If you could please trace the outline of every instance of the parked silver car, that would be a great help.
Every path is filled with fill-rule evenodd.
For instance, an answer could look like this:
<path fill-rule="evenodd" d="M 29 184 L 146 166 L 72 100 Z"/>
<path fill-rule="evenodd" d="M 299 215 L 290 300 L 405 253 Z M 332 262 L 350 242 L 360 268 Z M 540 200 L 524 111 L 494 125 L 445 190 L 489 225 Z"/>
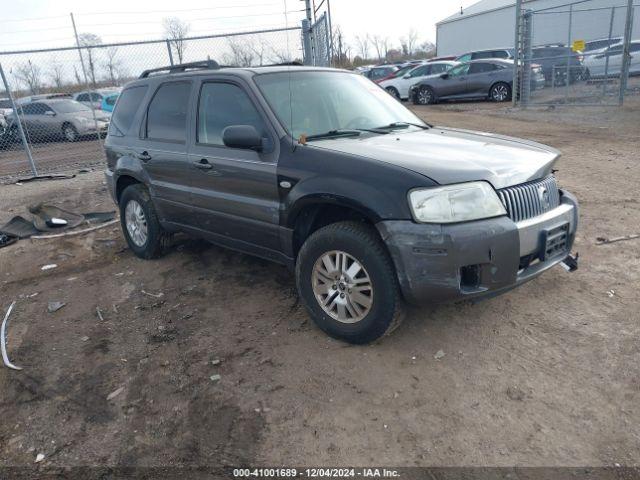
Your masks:
<path fill-rule="evenodd" d="M 96 110 L 100 110 L 104 97 L 116 93 L 118 93 L 122 90 L 119 88 L 106 88 L 102 89 L 98 89 L 93 91 L 85 91 L 74 94 L 73 99 L 87 106 Z"/>
<path fill-rule="evenodd" d="M 84 136 L 96 133 L 96 126 L 101 135 L 106 135 L 109 124 L 108 117 L 100 112 L 95 112 L 96 120 L 95 122 L 90 108 L 76 101 L 65 99 L 54 99 L 45 101 L 38 101 L 18 106 L 19 116 L 26 133 L 31 140 L 43 140 L 63 138 L 68 141 L 75 141 Z M 12 113 L 8 120 L 10 137 L 15 141 L 19 141 L 19 135 L 17 125 L 15 121 L 15 114 Z"/>
<path fill-rule="evenodd" d="M 512 60 L 490 59 L 492 60 L 477 60 L 457 65 L 441 75 L 427 77 L 410 88 L 409 97 L 415 104 L 430 104 L 441 100 L 462 99 L 487 99 L 498 102 L 508 101 L 512 96 L 513 73 L 514 64 Z M 531 84 L 532 89 L 544 87 L 544 77 L 538 65 L 532 67 Z"/>

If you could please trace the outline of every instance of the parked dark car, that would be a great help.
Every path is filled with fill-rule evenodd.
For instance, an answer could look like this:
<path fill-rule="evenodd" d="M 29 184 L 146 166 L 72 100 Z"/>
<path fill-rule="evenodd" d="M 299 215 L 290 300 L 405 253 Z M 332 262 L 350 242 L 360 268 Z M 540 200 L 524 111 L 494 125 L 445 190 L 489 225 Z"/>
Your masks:
<path fill-rule="evenodd" d="M 455 61 L 460 62 L 468 62 L 473 60 L 488 59 L 514 59 L 514 49 L 506 48 L 502 48 L 500 49 L 495 49 L 481 50 L 470 52 L 460 55 L 455 58 Z"/>
<path fill-rule="evenodd" d="M 513 61 L 507 60 L 477 60 L 454 66 L 444 74 L 428 77 L 413 85 L 410 90 L 409 95 L 414 104 L 429 104 L 444 100 L 481 99 L 487 99 L 498 102 L 508 101 L 511 97 L 513 81 Z M 538 66 L 532 69 L 531 85 L 533 89 L 544 86 L 544 79 Z"/>
<path fill-rule="evenodd" d="M 171 233 L 182 231 L 237 250 L 282 263 L 294 270 L 300 299 L 317 325 L 330 335 L 355 343 L 371 342 L 395 328 L 402 317 L 403 301 L 419 304 L 481 297 L 501 293 L 528 281 L 559 262 L 574 265 L 569 253 L 576 233 L 578 209 L 574 196 L 558 188 L 552 171 L 560 152 L 540 144 L 519 139 L 427 125 L 383 90 L 356 73 L 324 68 L 283 66 L 225 69 L 210 61 L 147 71 L 125 87 L 116 105 L 105 144 L 108 188 L 119 207 L 123 233 L 131 250 L 142 259 L 157 258 L 168 245 Z"/>
<path fill-rule="evenodd" d="M 363 74 L 365 76 L 371 80 L 375 83 L 377 83 L 387 78 L 399 69 L 399 67 L 394 65 L 382 65 L 373 67 Z"/>
<path fill-rule="evenodd" d="M 537 47 L 532 49 L 532 61 L 541 66 L 546 85 L 566 85 L 568 70 L 569 83 L 573 83 L 582 78 L 585 72 L 582 62 L 582 57 L 579 52 L 574 52 L 570 47 L 554 45 L 550 46 Z"/>

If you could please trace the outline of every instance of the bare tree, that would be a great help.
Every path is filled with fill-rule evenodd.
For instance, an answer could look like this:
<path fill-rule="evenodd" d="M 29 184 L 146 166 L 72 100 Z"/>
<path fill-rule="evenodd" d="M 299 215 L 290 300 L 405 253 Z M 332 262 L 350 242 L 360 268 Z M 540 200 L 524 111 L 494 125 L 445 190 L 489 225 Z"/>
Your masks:
<path fill-rule="evenodd" d="M 112 85 L 117 85 L 122 63 L 120 59 L 116 58 L 118 53 L 118 47 L 110 47 L 106 49 L 106 59 L 104 65 L 106 71 L 109 79 Z"/>
<path fill-rule="evenodd" d="M 42 87 L 42 77 L 40 68 L 29 60 L 27 62 L 17 65 L 15 75 L 16 79 L 27 87 L 32 95 L 34 95 L 38 93 Z"/>
<path fill-rule="evenodd" d="M 291 54 L 288 50 L 279 50 L 272 46 L 268 46 L 269 50 L 269 55 L 272 63 L 289 63 L 293 61 Z"/>
<path fill-rule="evenodd" d="M 73 69 L 74 71 L 74 77 L 77 85 L 81 85 L 83 83 L 78 70 L 76 66 L 74 65 Z"/>
<path fill-rule="evenodd" d="M 345 40 L 344 36 L 341 30 L 340 26 L 335 26 L 333 34 L 334 42 L 333 63 L 335 66 L 342 67 L 346 67 L 350 62 L 350 48 L 347 44 Z"/>
<path fill-rule="evenodd" d="M 414 55 L 416 49 L 418 38 L 418 34 L 415 29 L 411 28 L 408 33 L 406 37 L 401 37 L 400 41 L 402 49 L 404 55 L 410 57 Z"/>
<path fill-rule="evenodd" d="M 187 45 L 184 39 L 187 37 L 190 29 L 190 25 L 176 17 L 168 17 L 163 19 L 163 25 L 165 33 L 166 39 L 169 40 L 171 47 L 175 51 L 178 58 L 178 63 L 183 63 L 184 55 Z"/>
<path fill-rule="evenodd" d="M 54 85 L 57 89 L 61 89 L 64 84 L 64 69 L 63 64 L 59 62 L 57 58 L 54 57 L 50 65 L 50 78 Z"/>
<path fill-rule="evenodd" d="M 368 59 L 369 55 L 370 38 L 368 34 L 362 37 L 360 36 L 356 36 L 356 44 L 357 52 L 362 59 Z"/>
<path fill-rule="evenodd" d="M 96 85 L 97 62 L 95 49 L 89 48 L 85 48 L 86 52 L 87 72 L 89 79 L 93 85 Z M 79 41 L 80 45 L 85 47 L 102 44 L 102 39 L 98 35 L 91 33 L 81 33 L 79 36 Z"/>
<path fill-rule="evenodd" d="M 224 55 L 224 59 L 225 63 L 235 66 L 246 67 L 253 65 L 254 54 L 251 49 L 246 43 L 242 44 L 232 37 L 228 37 L 228 44 L 230 49 L 230 53 Z"/>
<path fill-rule="evenodd" d="M 389 48 L 389 37 L 382 37 L 378 35 L 374 35 L 371 39 L 371 41 L 376 51 L 377 57 L 380 61 L 386 58 Z"/>
<path fill-rule="evenodd" d="M 256 58 L 256 63 L 261 66 L 264 65 L 264 62 L 266 47 L 265 41 L 262 39 L 258 39 L 257 43 L 251 42 L 248 43 L 248 47 Z"/>

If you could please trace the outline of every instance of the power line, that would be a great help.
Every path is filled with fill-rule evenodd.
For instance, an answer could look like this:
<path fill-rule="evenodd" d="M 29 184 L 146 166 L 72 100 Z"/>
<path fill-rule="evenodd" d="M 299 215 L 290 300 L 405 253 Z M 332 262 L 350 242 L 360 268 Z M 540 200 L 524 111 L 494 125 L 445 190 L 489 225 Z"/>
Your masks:
<path fill-rule="evenodd" d="M 78 15 L 86 16 L 101 15 L 119 15 L 123 14 L 130 15 L 140 14 L 161 13 L 189 12 L 194 11 L 201 11 L 234 8 L 245 8 L 263 6 L 277 6 L 277 3 L 264 3 L 260 4 L 255 4 L 233 5 L 210 7 L 187 9 L 154 10 L 136 11 L 124 11 L 110 12 L 106 11 L 102 12 L 80 13 Z"/>

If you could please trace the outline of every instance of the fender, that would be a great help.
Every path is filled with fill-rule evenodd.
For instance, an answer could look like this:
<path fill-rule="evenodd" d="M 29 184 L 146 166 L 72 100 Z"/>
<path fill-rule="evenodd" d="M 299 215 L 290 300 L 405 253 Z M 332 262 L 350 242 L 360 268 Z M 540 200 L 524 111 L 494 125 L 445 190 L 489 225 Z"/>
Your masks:
<path fill-rule="evenodd" d="M 149 190 L 151 196 L 155 196 L 154 194 L 152 185 L 146 172 L 142 166 L 141 161 L 128 155 L 123 155 L 118 158 L 114 170 L 114 184 L 117 186 L 119 178 L 123 176 L 130 176 L 146 186 Z"/>

